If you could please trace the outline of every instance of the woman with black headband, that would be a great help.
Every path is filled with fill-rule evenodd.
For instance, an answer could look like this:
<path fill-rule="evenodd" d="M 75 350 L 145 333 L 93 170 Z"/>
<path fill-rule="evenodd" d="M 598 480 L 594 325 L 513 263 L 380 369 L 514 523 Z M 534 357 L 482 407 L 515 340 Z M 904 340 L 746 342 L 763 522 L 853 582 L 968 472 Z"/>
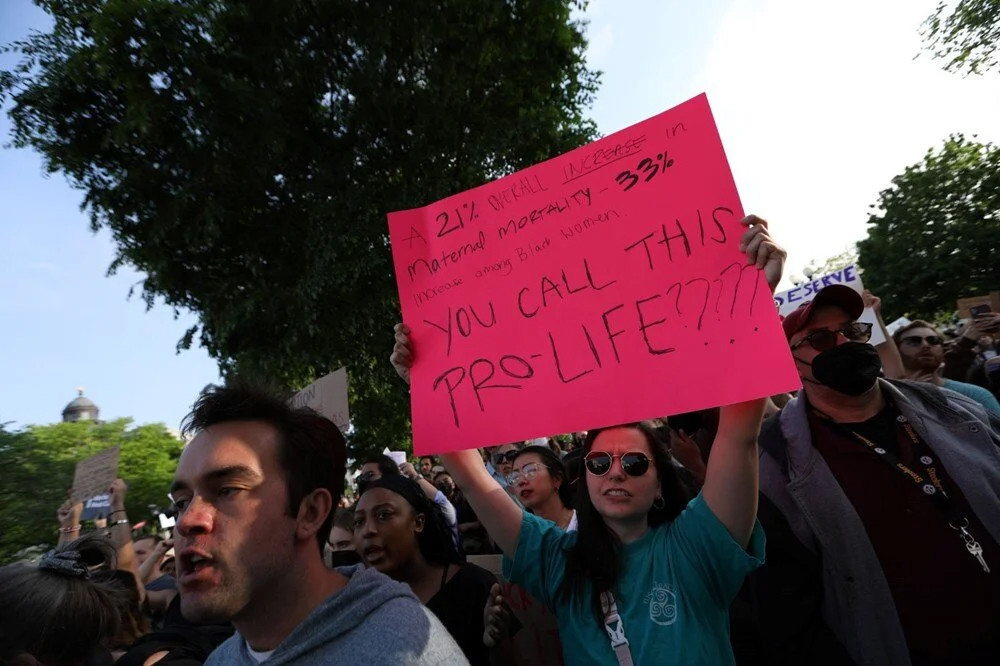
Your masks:
<path fill-rule="evenodd" d="M 400 475 L 388 475 L 368 483 L 355 508 L 354 537 L 356 547 L 366 564 L 398 581 L 407 583 L 422 603 L 435 613 L 457 642 L 472 666 L 490 664 L 490 651 L 484 642 L 484 610 L 496 579 L 491 573 L 479 567 L 462 562 L 440 510 L 426 495 L 414 481 Z"/>

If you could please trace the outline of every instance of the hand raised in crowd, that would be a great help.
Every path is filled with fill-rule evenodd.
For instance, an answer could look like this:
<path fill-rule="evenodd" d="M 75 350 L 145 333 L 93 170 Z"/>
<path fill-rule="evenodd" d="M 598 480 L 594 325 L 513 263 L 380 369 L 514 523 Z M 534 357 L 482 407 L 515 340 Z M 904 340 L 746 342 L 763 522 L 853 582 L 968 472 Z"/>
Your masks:
<path fill-rule="evenodd" d="M 742 219 L 740 223 L 748 228 L 741 238 L 740 245 L 740 250 L 746 253 L 749 263 L 764 271 L 768 285 L 773 293 L 781 279 L 784 265 L 787 254 L 786 250 L 775 242 L 768 232 L 768 224 L 766 220 L 751 214 Z"/>
<path fill-rule="evenodd" d="M 413 363 L 413 352 L 409 337 L 410 330 L 404 323 L 398 323 L 394 328 L 395 342 L 392 354 L 390 356 L 390 360 L 398 375 L 409 385 L 410 383 L 410 369 Z"/>
<path fill-rule="evenodd" d="M 882 302 L 880 298 L 867 289 L 863 289 L 862 298 L 865 308 L 872 308 L 879 315 Z"/>
<path fill-rule="evenodd" d="M 411 479 L 416 480 L 419 476 L 418 472 L 413 464 L 409 462 L 404 462 L 398 467 L 401 474 Z"/>
<path fill-rule="evenodd" d="M 978 343 L 980 336 L 991 334 L 996 334 L 1000 326 L 1000 313 L 989 312 L 977 316 L 973 318 L 969 325 L 966 326 L 962 336 Z"/>
<path fill-rule="evenodd" d="M 508 633 L 512 615 L 510 610 L 504 601 L 499 583 L 495 583 L 491 588 L 484 611 L 484 627 L 483 644 L 490 648 L 495 647 L 503 637 Z"/>
<path fill-rule="evenodd" d="M 68 499 L 57 509 L 57 517 L 61 528 L 66 529 L 79 526 L 83 510 L 83 502 L 72 503 L 72 499 Z"/>
<path fill-rule="evenodd" d="M 125 483 L 120 477 L 113 481 L 109 487 L 108 492 L 110 496 L 110 503 L 113 512 L 122 511 L 125 509 L 125 500 L 127 493 L 127 487 Z"/>

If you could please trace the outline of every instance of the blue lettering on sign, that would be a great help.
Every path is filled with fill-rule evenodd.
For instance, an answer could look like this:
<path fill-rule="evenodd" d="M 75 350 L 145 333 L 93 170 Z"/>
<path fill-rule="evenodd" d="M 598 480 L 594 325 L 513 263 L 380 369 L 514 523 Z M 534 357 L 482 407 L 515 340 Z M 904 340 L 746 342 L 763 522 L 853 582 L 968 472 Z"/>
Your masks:
<path fill-rule="evenodd" d="M 797 297 L 797 293 L 799 290 L 798 286 L 797 288 L 790 290 L 787 297 L 789 303 L 798 301 L 803 299 L 801 297 Z"/>
<path fill-rule="evenodd" d="M 856 270 L 856 265 L 850 265 L 843 270 L 845 282 L 852 282 L 858 279 L 857 275 L 856 273 L 852 274 L 852 271 Z"/>

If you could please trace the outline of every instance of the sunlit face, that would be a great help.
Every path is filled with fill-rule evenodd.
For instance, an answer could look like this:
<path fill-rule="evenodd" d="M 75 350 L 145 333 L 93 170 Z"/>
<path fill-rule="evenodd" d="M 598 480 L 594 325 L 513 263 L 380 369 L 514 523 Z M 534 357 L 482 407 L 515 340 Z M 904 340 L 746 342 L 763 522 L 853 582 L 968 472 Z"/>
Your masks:
<path fill-rule="evenodd" d="M 334 552 L 338 552 L 348 550 L 354 550 L 353 532 L 335 525 L 331 529 L 328 538 L 328 547 Z"/>
<path fill-rule="evenodd" d="M 932 372 L 938 369 L 944 361 L 944 349 L 942 344 L 932 344 L 926 339 L 931 338 L 939 338 L 937 331 L 926 327 L 918 327 L 907 331 L 900 337 L 899 351 L 905 367 L 910 370 L 922 370 L 928 372 Z"/>
<path fill-rule="evenodd" d="M 512 486 L 513 491 L 525 507 L 533 509 L 545 503 L 557 492 L 561 481 L 553 479 L 539 454 L 531 452 L 522 454 L 516 458 L 512 466 L 511 476 L 517 477 Z"/>
<path fill-rule="evenodd" d="M 598 435 L 589 452 L 600 451 L 611 454 L 613 462 L 607 474 L 599 477 L 585 470 L 587 488 L 592 504 L 607 522 L 632 522 L 644 519 L 660 493 L 660 483 L 649 443 L 641 431 L 633 428 L 622 427 L 605 430 Z M 632 452 L 644 453 L 649 459 L 649 467 L 642 476 L 633 476 L 626 474 L 621 464 L 620 456 Z"/>
<path fill-rule="evenodd" d="M 798 343 L 817 330 L 828 330 L 832 331 L 846 328 L 853 322 L 847 312 L 836 306 L 823 306 L 815 310 L 804 329 L 793 335 L 789 340 L 790 346 Z M 792 351 L 800 377 L 806 380 L 816 382 L 812 372 L 811 364 L 820 352 L 807 342 Z M 841 333 L 837 338 L 837 347 L 849 340 Z"/>
<path fill-rule="evenodd" d="M 190 621 L 218 623 L 236 620 L 271 603 L 272 590 L 282 586 L 295 553 L 297 519 L 288 513 L 287 476 L 278 461 L 279 435 L 271 425 L 256 421 L 236 421 L 214 425 L 199 434 L 184 450 L 179 461 L 172 492 L 178 512 L 174 543 L 182 613 Z"/>
<path fill-rule="evenodd" d="M 391 577 L 402 568 L 410 564 L 420 551 L 417 536 L 424 528 L 424 516 L 416 513 L 411 505 L 400 495 L 385 488 L 371 488 L 363 494 L 355 510 L 354 545 L 366 564 Z"/>

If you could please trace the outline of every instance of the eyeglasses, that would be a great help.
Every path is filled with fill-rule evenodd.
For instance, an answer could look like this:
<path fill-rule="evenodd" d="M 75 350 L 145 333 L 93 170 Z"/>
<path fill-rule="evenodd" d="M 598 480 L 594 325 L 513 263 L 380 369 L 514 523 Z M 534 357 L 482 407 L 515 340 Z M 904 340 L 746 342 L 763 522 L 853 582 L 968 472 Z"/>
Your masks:
<path fill-rule="evenodd" d="M 518 449 L 502 453 L 493 454 L 492 460 L 494 465 L 499 465 L 505 463 L 503 462 L 513 463 L 519 453 Z"/>
<path fill-rule="evenodd" d="M 609 472 L 615 459 L 619 460 L 623 470 L 627 475 L 636 477 L 644 475 L 649 468 L 650 459 L 644 454 L 640 452 L 629 452 L 620 456 L 601 451 L 591 451 L 585 458 L 585 465 L 589 473 L 598 476 L 604 476 Z"/>
<path fill-rule="evenodd" d="M 798 342 L 790 346 L 791 351 L 808 342 L 816 351 L 827 351 L 837 346 L 838 335 L 842 334 L 849 341 L 866 343 L 870 340 L 872 332 L 872 324 L 867 322 L 855 322 L 841 329 L 835 330 L 829 330 L 821 329 L 813 331 Z"/>
<path fill-rule="evenodd" d="M 526 480 L 530 480 L 535 477 L 540 467 L 538 463 L 528 463 L 519 470 L 515 470 L 509 474 L 506 478 L 509 485 L 515 485 L 523 478 Z"/>
<path fill-rule="evenodd" d="M 931 346 L 938 346 L 943 344 L 943 340 L 941 337 L 932 335 L 923 337 L 913 335 L 915 336 L 906 336 L 901 339 L 901 343 L 912 346 L 919 346 L 924 342 Z"/>

